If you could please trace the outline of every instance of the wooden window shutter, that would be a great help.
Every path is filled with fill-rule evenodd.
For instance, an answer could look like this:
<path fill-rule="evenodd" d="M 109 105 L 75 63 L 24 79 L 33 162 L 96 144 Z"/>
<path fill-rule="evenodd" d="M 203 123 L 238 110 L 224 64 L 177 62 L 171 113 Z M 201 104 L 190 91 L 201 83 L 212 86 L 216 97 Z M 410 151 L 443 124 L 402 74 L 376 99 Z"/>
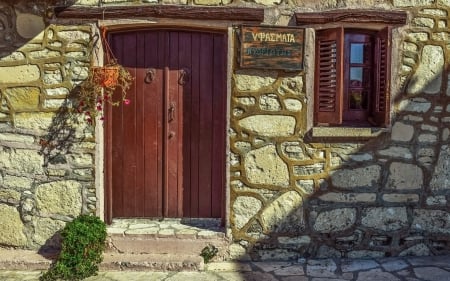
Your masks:
<path fill-rule="evenodd" d="M 316 36 L 316 52 L 315 56 L 316 60 L 315 83 L 315 124 L 321 123 L 338 124 L 342 124 L 343 88 L 343 69 L 344 31 L 342 27 L 317 31 Z"/>
<path fill-rule="evenodd" d="M 373 121 L 379 126 L 388 126 L 390 119 L 390 56 L 391 42 L 390 37 L 391 31 L 391 27 L 386 27 L 378 32 L 376 39 L 375 50 L 375 62 L 376 66 L 375 77 L 375 99 L 373 105 Z"/>

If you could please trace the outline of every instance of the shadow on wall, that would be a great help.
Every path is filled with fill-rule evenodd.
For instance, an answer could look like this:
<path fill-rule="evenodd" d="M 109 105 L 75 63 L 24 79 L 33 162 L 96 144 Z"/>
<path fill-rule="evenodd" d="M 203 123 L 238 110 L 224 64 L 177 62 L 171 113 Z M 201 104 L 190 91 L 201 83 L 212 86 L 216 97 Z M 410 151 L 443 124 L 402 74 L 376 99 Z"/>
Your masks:
<path fill-rule="evenodd" d="M 94 180 L 94 165 L 93 158 L 95 146 L 93 132 L 80 117 L 71 113 L 77 91 L 76 87 L 86 78 L 91 61 L 92 33 L 90 26 L 81 26 L 57 25 L 46 23 L 46 11 L 49 6 L 62 4 L 69 5 L 74 1 L 0 1 L 0 129 L 2 136 L 0 143 L 0 169 L 2 176 L 0 187 L 0 207 L 3 219 L 0 223 L 9 226 L 1 231 L 0 244 L 23 248 L 37 248 L 44 244 L 58 248 L 58 238 L 50 238 L 68 222 L 81 213 L 95 212 L 96 206 L 95 192 L 92 188 Z"/>
<path fill-rule="evenodd" d="M 405 52 L 402 62 L 404 71 L 399 77 L 400 91 L 393 101 L 391 129 L 367 140 L 347 138 L 334 139 L 328 138 L 317 139 L 305 137 L 298 125 L 291 135 L 273 137 L 258 132 L 265 132 L 254 123 L 268 117 L 264 127 L 277 118 L 287 120 L 297 117 L 297 124 L 306 120 L 306 101 L 302 79 L 271 71 L 239 70 L 235 71 L 235 88 L 231 103 L 232 112 L 231 133 L 231 221 L 235 243 L 231 247 L 232 256 L 245 260 L 296 260 L 302 257 L 316 257 L 321 258 L 346 257 L 351 258 L 414 255 L 437 255 L 450 253 L 450 142 L 449 135 L 450 113 L 450 93 L 448 77 L 450 55 L 444 44 L 430 44 L 413 40 L 408 37 L 402 42 L 405 49 L 413 48 L 416 52 Z M 302 114 L 286 110 L 290 99 L 301 101 Z M 252 85 L 242 81 L 259 81 Z"/>

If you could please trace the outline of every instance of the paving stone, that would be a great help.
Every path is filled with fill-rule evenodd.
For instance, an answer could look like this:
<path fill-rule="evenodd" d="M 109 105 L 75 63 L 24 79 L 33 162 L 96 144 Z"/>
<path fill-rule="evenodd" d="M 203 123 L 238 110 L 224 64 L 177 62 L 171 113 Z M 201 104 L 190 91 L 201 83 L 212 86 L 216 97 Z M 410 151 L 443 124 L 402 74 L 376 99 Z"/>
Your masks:
<path fill-rule="evenodd" d="M 228 272 L 224 273 L 218 273 L 216 274 L 224 279 L 224 280 L 231 281 L 243 280 L 248 281 L 277 281 L 277 279 L 272 275 L 268 273 L 258 272 L 251 272 L 241 273 L 231 272 Z M 221 280 L 219 279 L 210 279 L 207 281 L 216 280 Z M 196 281 L 199 279 L 190 279 Z M 183 280 L 181 281 L 185 281 L 187 280 Z"/>
<path fill-rule="evenodd" d="M 420 267 L 418 268 L 414 268 L 413 270 L 416 276 L 420 279 L 430 281 L 437 281 L 450 280 L 450 272 L 439 268 L 437 267 Z"/>
<path fill-rule="evenodd" d="M 305 276 L 288 276 L 290 277 L 285 277 L 281 278 L 281 281 L 309 281 L 309 278 Z"/>
<path fill-rule="evenodd" d="M 252 269 L 249 263 L 245 263 L 225 262 L 214 262 L 206 265 L 206 269 L 209 271 L 234 272 L 247 272 L 252 271 Z"/>
<path fill-rule="evenodd" d="M 336 264 L 333 260 L 329 259 L 325 259 L 323 260 L 309 260 L 307 264 L 306 270 L 308 276 L 317 277 L 337 277 L 335 273 L 335 272 L 337 268 Z"/>
<path fill-rule="evenodd" d="M 373 269 L 373 270 L 362 272 L 361 271 L 358 275 L 357 281 L 400 281 L 400 279 L 396 277 L 392 274 L 387 272 L 383 272 L 379 269 Z"/>
<path fill-rule="evenodd" d="M 405 261 L 396 259 L 391 259 L 387 261 L 383 260 L 380 261 L 383 269 L 390 272 L 394 271 L 398 271 L 403 269 L 409 266 Z"/>
<path fill-rule="evenodd" d="M 293 263 L 291 262 L 254 262 L 253 265 L 254 265 L 261 270 L 265 272 L 270 272 L 292 266 Z"/>
<path fill-rule="evenodd" d="M 276 270 L 273 273 L 277 276 L 285 276 L 300 275 L 304 275 L 304 271 L 302 267 L 298 265 L 294 265 L 296 266 L 291 266 L 284 268 Z"/>
<path fill-rule="evenodd" d="M 341 266 L 342 272 L 350 272 L 359 271 L 376 268 L 380 266 L 378 263 L 372 260 L 346 260 L 342 262 Z"/>
<path fill-rule="evenodd" d="M 433 256 L 429 257 L 413 257 L 407 258 L 407 260 L 411 265 L 416 266 L 431 266 L 448 267 L 450 264 L 450 256 Z"/>

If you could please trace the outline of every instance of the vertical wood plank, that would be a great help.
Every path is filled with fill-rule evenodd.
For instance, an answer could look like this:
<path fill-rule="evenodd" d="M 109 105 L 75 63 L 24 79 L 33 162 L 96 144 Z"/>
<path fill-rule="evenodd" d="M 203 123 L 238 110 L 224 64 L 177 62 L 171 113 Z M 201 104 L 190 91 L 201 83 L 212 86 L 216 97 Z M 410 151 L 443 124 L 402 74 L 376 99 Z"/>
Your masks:
<path fill-rule="evenodd" d="M 145 36 L 141 36 L 137 32 L 133 32 L 136 39 L 136 76 L 134 81 L 136 92 L 136 106 L 135 104 L 136 112 L 136 143 L 135 147 L 136 151 L 136 204 L 136 217 L 146 217 L 145 209 L 146 205 L 145 196 L 146 192 L 145 185 L 145 155 L 144 136 L 145 138 L 144 123 L 144 114 L 146 107 L 144 100 L 145 85 L 144 81 L 145 73 L 144 69 L 145 55 Z"/>
<path fill-rule="evenodd" d="M 199 167 L 199 189 L 201 195 L 199 199 L 199 217 L 211 217 L 211 167 L 212 141 L 212 110 L 211 106 L 212 102 L 212 79 L 205 79 L 205 77 L 210 77 L 214 70 L 212 69 L 213 53 L 213 46 L 210 34 L 201 34 L 200 37 L 201 50 L 200 57 L 200 77 L 203 77 L 200 87 L 200 132 Z"/>
<path fill-rule="evenodd" d="M 109 118 L 112 127 L 111 130 L 111 161 L 112 191 L 112 203 L 113 207 L 112 212 L 112 217 L 121 217 L 125 216 L 123 205 L 123 179 L 120 175 L 123 168 L 123 147 L 121 144 L 123 141 L 123 131 L 122 108 L 114 108 L 114 111 L 109 104 L 109 110 L 111 118 Z M 111 35 L 111 46 L 115 52 L 116 56 L 120 57 L 124 54 L 123 46 L 124 44 L 122 36 Z"/>
<path fill-rule="evenodd" d="M 200 86 L 201 82 L 200 77 L 200 56 L 201 52 L 200 47 L 200 38 L 199 33 L 192 33 L 191 58 L 192 58 L 191 73 L 191 103 L 190 107 L 191 119 L 191 127 L 190 150 L 191 156 L 190 165 L 191 172 L 190 179 L 191 191 L 189 201 L 190 199 L 190 217 L 199 217 L 199 156 L 199 139 L 200 107 Z"/>
<path fill-rule="evenodd" d="M 178 145 L 180 132 L 178 131 L 179 125 L 178 111 L 180 110 L 180 104 L 178 104 L 179 91 L 178 82 L 179 69 L 178 60 L 178 32 L 170 31 L 168 34 L 168 48 L 169 52 L 168 61 L 168 65 L 166 73 L 167 89 L 166 124 L 168 129 L 167 136 L 167 166 L 168 172 L 167 176 L 166 203 L 166 216 L 171 217 L 176 217 L 178 209 L 178 161 L 180 161 L 178 151 Z"/>
<path fill-rule="evenodd" d="M 162 182 L 161 177 L 163 162 L 162 154 L 163 140 L 162 116 L 163 96 L 162 81 L 163 81 L 161 65 L 158 58 L 163 54 L 164 49 L 159 47 L 158 44 L 161 32 L 150 31 L 145 33 L 145 50 L 152 49 L 152 52 L 144 51 L 144 70 L 145 75 L 154 68 L 155 74 L 153 80 L 148 83 L 143 81 L 144 88 L 143 95 L 143 105 L 145 109 L 144 122 L 144 147 L 145 169 L 144 173 L 145 183 L 145 192 L 143 199 L 145 202 L 145 217 L 162 217 Z"/>
<path fill-rule="evenodd" d="M 180 71 L 187 71 L 187 77 L 185 77 L 183 85 L 179 85 L 180 90 L 179 91 L 180 95 L 179 99 L 180 111 L 179 113 L 181 122 L 179 124 L 179 132 L 183 132 L 180 138 L 178 150 L 182 157 L 182 161 L 179 161 L 179 172 L 180 194 L 179 199 L 183 199 L 179 204 L 179 216 L 184 217 L 190 217 L 190 206 L 191 202 L 190 197 L 191 187 L 190 183 L 191 175 L 190 165 L 191 155 L 190 150 L 191 144 L 190 140 L 191 136 L 191 106 L 190 108 L 191 100 L 192 65 L 191 58 L 192 49 L 191 48 L 192 41 L 190 32 L 179 32 L 179 65 Z"/>
<path fill-rule="evenodd" d="M 136 203 L 139 196 L 136 191 L 136 169 L 137 165 L 136 144 L 136 112 L 137 108 L 136 91 L 136 83 L 133 83 L 126 97 L 132 102 L 126 106 L 122 104 L 118 106 L 123 109 L 123 125 L 124 131 L 123 142 L 122 144 L 126 152 L 123 153 L 123 162 L 124 164 L 122 172 L 123 177 L 124 199 L 123 197 L 124 210 L 127 216 L 136 216 Z M 136 36 L 133 34 L 123 34 L 124 46 L 124 51 L 123 56 L 119 59 L 119 63 L 123 64 L 130 72 L 133 77 L 136 77 L 135 69 L 136 61 Z"/>
<path fill-rule="evenodd" d="M 213 81 L 213 92 L 212 94 L 213 102 L 212 106 L 213 110 L 213 128 L 212 141 L 213 145 L 212 154 L 212 181 L 211 186 L 212 190 L 211 203 L 211 217 L 221 218 L 224 181 L 223 172 L 225 168 L 225 122 L 226 90 L 226 85 L 224 77 L 226 77 L 226 36 L 222 34 L 217 34 L 213 36 L 214 43 L 213 64 L 214 74 Z"/>

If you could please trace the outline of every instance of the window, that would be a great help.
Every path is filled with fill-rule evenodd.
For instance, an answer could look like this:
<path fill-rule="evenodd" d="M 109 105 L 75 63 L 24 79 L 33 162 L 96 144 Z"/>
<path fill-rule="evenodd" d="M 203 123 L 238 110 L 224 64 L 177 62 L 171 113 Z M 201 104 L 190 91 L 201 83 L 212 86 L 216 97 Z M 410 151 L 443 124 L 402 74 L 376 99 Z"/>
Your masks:
<path fill-rule="evenodd" d="M 390 28 L 387 27 L 379 31 L 341 28 L 341 27 L 316 31 L 316 55 L 315 85 L 314 124 L 318 126 L 381 127 L 385 127 L 389 124 L 390 98 L 389 92 L 390 64 Z"/>

